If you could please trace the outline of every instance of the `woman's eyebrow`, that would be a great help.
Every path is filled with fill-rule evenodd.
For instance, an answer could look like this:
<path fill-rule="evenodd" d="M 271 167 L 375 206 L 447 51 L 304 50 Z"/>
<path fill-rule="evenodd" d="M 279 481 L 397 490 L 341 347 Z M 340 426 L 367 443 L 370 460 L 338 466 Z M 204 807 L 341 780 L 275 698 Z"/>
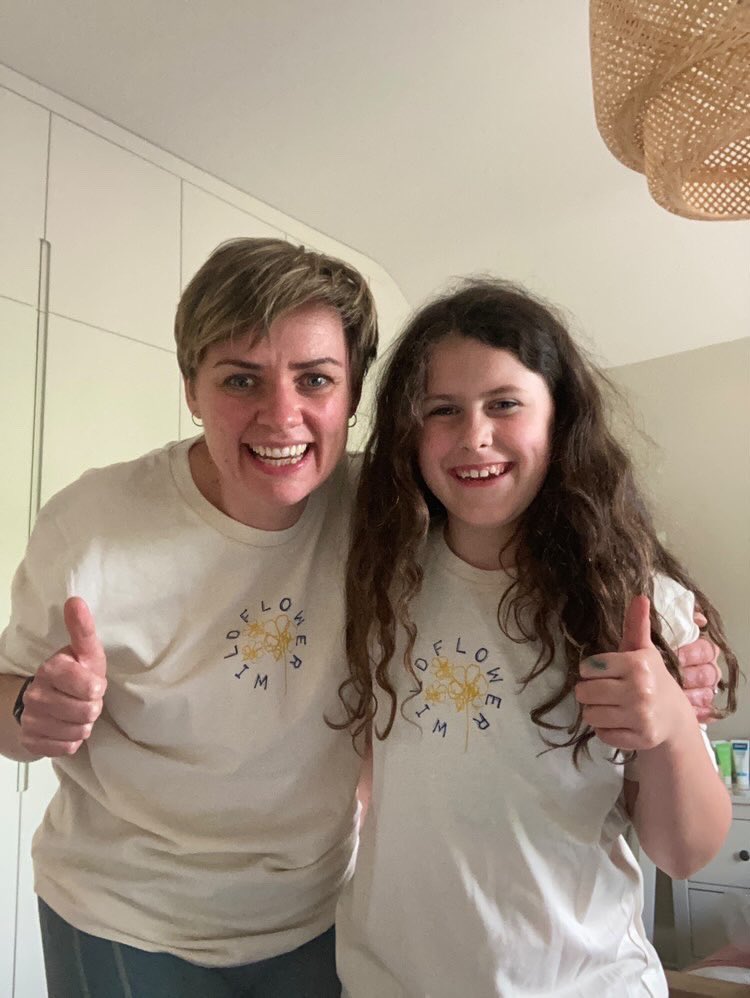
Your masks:
<path fill-rule="evenodd" d="M 303 370 L 327 364 L 334 365 L 343 369 L 343 363 L 331 357 L 322 357 L 303 361 L 289 363 L 288 368 L 294 370 Z M 218 361 L 214 364 L 214 368 L 219 368 L 223 366 L 229 366 L 239 368 L 250 371 L 260 371 L 264 369 L 265 365 L 238 358 L 226 358 Z"/>
<path fill-rule="evenodd" d="M 295 370 L 302 370 L 313 367 L 329 364 L 342 368 L 344 366 L 342 362 L 329 356 L 303 361 L 289 363 L 288 368 Z"/>

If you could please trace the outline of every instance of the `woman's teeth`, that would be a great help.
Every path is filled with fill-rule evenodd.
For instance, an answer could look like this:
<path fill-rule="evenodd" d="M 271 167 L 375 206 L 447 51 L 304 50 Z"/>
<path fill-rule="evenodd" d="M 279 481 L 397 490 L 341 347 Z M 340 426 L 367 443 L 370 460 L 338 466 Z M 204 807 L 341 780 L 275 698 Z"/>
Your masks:
<path fill-rule="evenodd" d="M 260 446 L 254 446 L 250 448 L 253 454 L 263 462 L 277 466 L 295 464 L 302 460 L 308 448 L 308 444 L 299 444 L 280 448 Z"/>
<path fill-rule="evenodd" d="M 477 479 L 493 477 L 497 477 L 502 474 L 505 469 L 505 464 L 501 465 L 492 465 L 486 466 L 480 469 L 460 470 L 456 470 L 457 477 L 464 479 Z"/>

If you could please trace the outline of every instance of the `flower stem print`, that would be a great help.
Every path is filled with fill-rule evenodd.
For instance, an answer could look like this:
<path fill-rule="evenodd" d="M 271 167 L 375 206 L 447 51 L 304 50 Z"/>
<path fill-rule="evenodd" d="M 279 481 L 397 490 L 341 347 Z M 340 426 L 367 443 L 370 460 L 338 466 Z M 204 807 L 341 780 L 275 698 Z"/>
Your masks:
<path fill-rule="evenodd" d="M 445 703 L 452 700 L 457 712 L 465 712 L 466 722 L 465 751 L 467 751 L 470 727 L 470 709 L 480 708 L 482 698 L 487 693 L 488 683 L 479 666 L 475 663 L 468 665 L 457 665 L 442 657 L 437 657 L 432 660 L 431 670 L 435 678 L 425 691 L 425 699 L 431 703 Z"/>

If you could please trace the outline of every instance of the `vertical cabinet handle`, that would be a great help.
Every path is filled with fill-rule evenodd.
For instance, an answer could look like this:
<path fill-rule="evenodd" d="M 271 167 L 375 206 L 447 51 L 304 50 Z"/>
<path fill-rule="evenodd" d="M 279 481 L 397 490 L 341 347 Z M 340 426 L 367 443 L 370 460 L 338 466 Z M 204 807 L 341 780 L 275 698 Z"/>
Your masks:
<path fill-rule="evenodd" d="M 41 504 L 42 459 L 48 328 L 49 300 L 49 285 L 51 244 L 45 239 L 40 239 L 40 259 L 37 316 L 37 332 L 33 428 L 31 487 L 29 511 L 29 535 L 32 529 Z"/>

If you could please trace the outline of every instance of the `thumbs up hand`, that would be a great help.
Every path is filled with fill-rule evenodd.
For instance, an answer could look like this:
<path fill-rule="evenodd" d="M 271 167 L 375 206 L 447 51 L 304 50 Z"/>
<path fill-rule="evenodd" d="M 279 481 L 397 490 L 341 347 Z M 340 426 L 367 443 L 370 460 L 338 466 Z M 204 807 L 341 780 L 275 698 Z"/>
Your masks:
<path fill-rule="evenodd" d="M 575 697 L 583 707 L 583 719 L 592 727 L 600 740 L 613 747 L 624 750 L 648 750 L 674 738 L 688 725 L 695 726 L 695 717 L 688 701 L 678 684 L 668 671 L 658 650 L 651 641 L 649 600 L 642 596 L 635 596 L 626 611 L 619 651 L 592 656 L 582 661 L 580 667 L 581 681 L 575 687 Z"/>
<path fill-rule="evenodd" d="M 85 600 L 71 596 L 64 605 L 64 619 L 70 642 L 41 664 L 24 696 L 24 709 L 21 719 L 21 744 L 30 753 L 38 757 L 56 757 L 74 754 L 88 737 L 103 708 L 103 696 L 106 689 L 106 656 L 96 633 L 95 622 Z"/>

